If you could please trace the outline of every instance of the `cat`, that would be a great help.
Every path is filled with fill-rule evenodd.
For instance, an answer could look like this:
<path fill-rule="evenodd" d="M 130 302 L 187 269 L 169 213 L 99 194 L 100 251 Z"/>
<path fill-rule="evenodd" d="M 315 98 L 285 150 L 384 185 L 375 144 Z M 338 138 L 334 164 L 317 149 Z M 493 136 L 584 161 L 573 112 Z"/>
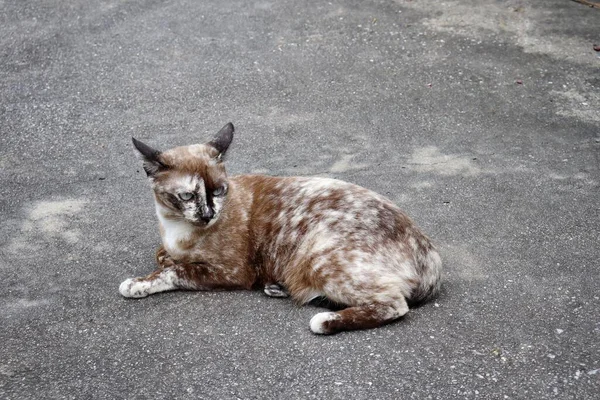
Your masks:
<path fill-rule="evenodd" d="M 253 175 L 226 176 L 223 158 L 233 138 L 234 126 L 228 122 L 209 143 L 174 148 L 163 153 L 133 138 L 133 143 L 143 161 L 143 166 L 152 186 L 162 243 L 156 254 L 159 269 L 146 277 L 126 279 L 118 288 L 124 297 L 141 298 L 154 293 L 177 289 L 199 290 L 260 288 L 271 297 L 291 297 L 302 305 L 320 297 L 346 308 L 316 314 L 310 321 L 310 329 L 316 334 L 330 334 L 347 330 L 374 328 L 400 318 L 409 311 L 409 306 L 432 298 L 440 289 L 442 261 L 438 253 L 430 241 L 401 210 L 386 198 L 359 186 L 336 179 Z"/>

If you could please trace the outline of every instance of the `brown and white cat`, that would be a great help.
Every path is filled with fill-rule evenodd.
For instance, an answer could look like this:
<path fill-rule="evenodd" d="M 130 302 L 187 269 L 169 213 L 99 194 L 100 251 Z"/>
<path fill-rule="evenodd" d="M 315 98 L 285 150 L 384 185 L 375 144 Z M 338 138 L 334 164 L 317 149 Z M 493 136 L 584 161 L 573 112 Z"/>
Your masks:
<path fill-rule="evenodd" d="M 387 199 L 367 189 L 335 179 L 249 175 L 227 177 L 222 159 L 233 138 L 234 127 L 230 122 L 220 130 L 212 141 L 160 152 L 135 139 L 133 143 L 144 160 L 144 168 L 152 184 L 162 243 L 157 253 L 158 270 L 146 277 L 125 280 L 120 286 L 120 293 L 126 297 L 140 298 L 154 293 L 177 289 L 205 290 L 262 288 L 267 295 L 275 297 L 291 297 L 301 304 L 323 297 L 346 308 L 339 311 L 318 313 L 309 321 L 312 333 L 331 334 L 339 331 L 377 327 L 405 315 L 409 310 L 407 302 L 421 302 L 435 295 L 440 288 L 441 258 L 430 241 L 403 212 Z"/>

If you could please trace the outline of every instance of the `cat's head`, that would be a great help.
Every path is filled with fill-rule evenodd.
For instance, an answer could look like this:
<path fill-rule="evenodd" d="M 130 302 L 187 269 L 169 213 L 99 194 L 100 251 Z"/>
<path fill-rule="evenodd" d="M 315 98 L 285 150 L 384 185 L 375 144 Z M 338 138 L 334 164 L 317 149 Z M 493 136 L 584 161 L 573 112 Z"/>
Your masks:
<path fill-rule="evenodd" d="M 183 219 L 199 227 L 209 227 L 217 221 L 227 197 L 229 188 L 226 172 L 222 160 L 233 138 L 234 128 L 232 123 L 228 123 L 216 135 L 212 140 L 205 144 L 199 144 L 174 148 L 163 152 L 155 149 L 133 138 L 133 143 L 143 160 L 143 167 L 152 184 L 157 204 L 165 216 L 172 219 Z"/>

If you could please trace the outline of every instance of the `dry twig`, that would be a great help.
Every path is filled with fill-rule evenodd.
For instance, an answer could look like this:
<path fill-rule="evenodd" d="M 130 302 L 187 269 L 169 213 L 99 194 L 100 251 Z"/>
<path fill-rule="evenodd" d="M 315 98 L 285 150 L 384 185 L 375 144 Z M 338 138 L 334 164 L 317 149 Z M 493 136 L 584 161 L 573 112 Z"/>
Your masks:
<path fill-rule="evenodd" d="M 600 3 L 588 1 L 589 0 L 571 0 L 585 5 L 586 5 L 593 8 L 599 8 L 600 10 Z"/>

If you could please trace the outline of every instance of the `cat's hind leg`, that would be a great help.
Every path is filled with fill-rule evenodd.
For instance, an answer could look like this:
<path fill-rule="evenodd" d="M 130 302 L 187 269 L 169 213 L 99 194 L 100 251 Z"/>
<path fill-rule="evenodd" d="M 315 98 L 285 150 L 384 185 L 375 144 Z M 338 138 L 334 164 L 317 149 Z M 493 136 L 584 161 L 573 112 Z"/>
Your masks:
<path fill-rule="evenodd" d="M 379 303 L 349 307 L 337 312 L 325 312 L 319 313 L 312 317 L 310 324 L 311 331 L 316 334 L 331 334 L 347 330 L 368 329 L 378 327 L 395 320 L 406 314 L 409 310 L 406 300 L 402 297 L 392 302 L 383 304 Z"/>
<path fill-rule="evenodd" d="M 267 284 L 264 288 L 264 293 L 268 296 L 270 297 L 285 298 L 289 297 L 289 294 L 286 289 L 278 284 Z"/>

